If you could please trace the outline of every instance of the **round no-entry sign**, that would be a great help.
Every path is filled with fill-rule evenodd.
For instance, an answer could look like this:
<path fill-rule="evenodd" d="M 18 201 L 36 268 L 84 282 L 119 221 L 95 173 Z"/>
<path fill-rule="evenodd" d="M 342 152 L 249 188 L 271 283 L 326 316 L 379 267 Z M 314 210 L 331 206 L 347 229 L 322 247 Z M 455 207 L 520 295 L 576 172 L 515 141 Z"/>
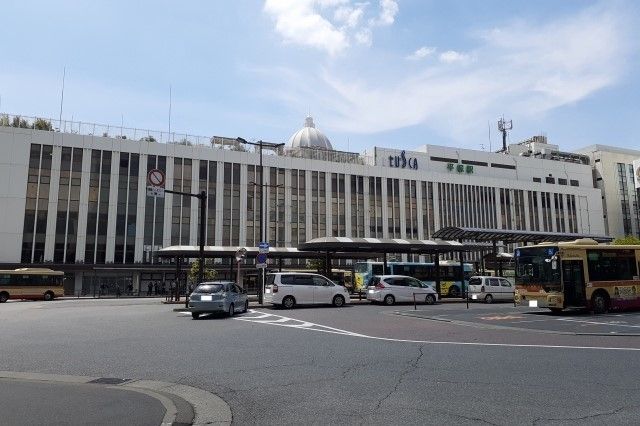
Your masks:
<path fill-rule="evenodd" d="M 148 172 L 147 178 L 149 185 L 156 187 L 164 187 L 165 181 L 165 176 L 164 172 L 158 169 L 153 169 Z"/>

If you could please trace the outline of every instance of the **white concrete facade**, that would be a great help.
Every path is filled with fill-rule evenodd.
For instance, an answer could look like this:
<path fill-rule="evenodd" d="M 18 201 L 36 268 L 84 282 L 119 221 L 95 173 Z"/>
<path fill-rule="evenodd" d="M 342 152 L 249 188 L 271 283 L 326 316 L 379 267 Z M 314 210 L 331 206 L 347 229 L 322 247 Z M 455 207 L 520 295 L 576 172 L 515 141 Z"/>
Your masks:
<path fill-rule="evenodd" d="M 603 212 L 607 234 L 616 238 L 632 235 L 640 237 L 640 205 L 634 183 L 639 178 L 634 171 L 633 162 L 640 159 L 640 150 L 635 150 L 620 148 L 604 145 L 593 145 L 577 150 L 576 152 L 589 156 L 593 167 L 593 175 L 594 185 L 601 190 L 601 195 L 603 202 Z"/>
<path fill-rule="evenodd" d="M 147 161 L 166 161 L 166 189 L 174 189 L 174 159 L 191 161 L 191 175 L 180 174 L 179 180 L 191 179 L 191 192 L 201 191 L 201 168 L 215 163 L 217 171 L 204 174 L 204 179 L 216 189 L 213 222 L 206 238 L 220 245 L 256 246 L 257 220 L 249 214 L 257 212 L 259 202 L 250 198 L 254 185 L 248 181 L 248 170 L 259 163 L 258 154 L 201 145 L 190 146 L 7 127 L 0 127 L 0 143 L 4 155 L 0 156 L 0 202 L 3 219 L 0 223 L 0 263 L 11 264 L 46 262 L 76 264 L 127 265 L 148 263 L 150 256 L 144 247 L 169 246 L 176 228 L 185 242 L 196 245 L 199 209 L 195 198 L 188 207 L 174 206 L 174 196 L 167 194 L 162 208 L 155 202 L 147 213 L 146 183 Z M 274 227 L 278 233 L 277 240 L 269 234 L 271 245 L 283 240 L 285 246 L 296 246 L 304 234 L 304 240 L 325 236 L 409 238 L 413 235 L 426 240 L 436 230 L 445 226 L 532 230 L 598 235 L 606 235 L 601 191 L 593 187 L 591 165 L 431 145 L 426 145 L 413 152 L 380 147 L 361 156 L 358 164 L 311 159 L 264 153 L 265 184 L 271 183 L 271 169 L 275 168 L 285 213 Z M 73 201 L 58 201 L 62 150 L 82 158 L 75 183 L 78 187 L 77 219 L 70 220 Z M 47 219 L 25 234 L 26 205 L 42 193 L 28 195 L 29 188 L 49 192 L 45 208 L 37 203 L 35 218 Z M 51 152 L 50 172 L 29 168 L 30 158 L 37 154 L 41 165 L 46 146 Z M 298 214 L 292 210 L 292 171 L 297 171 L 304 188 L 298 195 Z M 118 243 L 118 201 L 126 211 L 124 243 Z M 276 202 L 269 187 L 265 188 L 265 219 L 269 220 Z M 305 234 L 292 232 L 294 214 L 302 217 Z M 124 167 L 120 157 L 140 161 L 135 170 L 132 165 Z M 69 232 L 56 240 L 61 234 L 58 223 L 66 221 Z M 314 187 L 313 179 L 324 176 L 324 188 Z M 36 247 L 39 233 L 43 234 L 44 248 Z M 122 179 L 122 170 L 129 170 L 126 179 Z M 133 244 L 118 250 L 119 244 Z M 284 170 L 281 183 L 278 169 Z M 64 257 L 55 258 L 56 253 L 64 253 Z M 340 235 L 334 235 L 334 224 Z M 118 259 L 118 251 L 126 253 Z"/>

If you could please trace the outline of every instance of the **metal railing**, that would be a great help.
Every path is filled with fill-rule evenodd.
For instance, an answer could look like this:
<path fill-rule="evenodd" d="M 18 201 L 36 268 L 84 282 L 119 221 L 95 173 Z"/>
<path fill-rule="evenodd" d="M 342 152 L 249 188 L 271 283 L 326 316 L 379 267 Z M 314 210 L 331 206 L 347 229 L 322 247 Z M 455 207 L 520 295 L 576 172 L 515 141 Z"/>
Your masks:
<path fill-rule="evenodd" d="M 168 132 L 153 130 L 69 120 L 59 120 L 48 118 L 6 113 L 0 113 L 0 127 L 11 127 L 101 137 L 157 143 L 173 144 L 191 146 L 202 146 L 239 152 L 258 153 L 258 147 L 239 142 L 236 138 L 217 136 L 204 136 L 175 132 Z M 272 151 L 263 147 L 263 155 L 274 155 L 305 158 L 339 163 L 360 164 L 370 164 L 372 159 L 360 154 L 338 151 L 330 151 L 310 149 L 280 149 Z"/>

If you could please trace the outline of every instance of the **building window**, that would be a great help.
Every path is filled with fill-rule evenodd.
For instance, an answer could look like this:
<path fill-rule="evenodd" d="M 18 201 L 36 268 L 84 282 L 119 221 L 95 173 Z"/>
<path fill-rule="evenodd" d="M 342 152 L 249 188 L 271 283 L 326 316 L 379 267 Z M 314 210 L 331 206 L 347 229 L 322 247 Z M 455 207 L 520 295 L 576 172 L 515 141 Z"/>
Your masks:
<path fill-rule="evenodd" d="M 538 231 L 540 230 L 538 208 L 538 201 L 537 192 L 533 191 L 528 191 L 529 209 L 530 222 L 530 226 L 531 230 Z"/>
<path fill-rule="evenodd" d="M 504 164 L 495 163 L 491 163 L 491 167 L 493 168 L 497 168 L 515 170 L 517 166 Z"/>
<path fill-rule="evenodd" d="M 344 174 L 331 173 L 331 199 L 332 221 L 332 235 L 341 237 L 346 235 L 345 222 L 345 191 Z"/>
<path fill-rule="evenodd" d="M 570 186 L 578 187 L 579 185 L 579 181 L 577 180 L 570 180 Z"/>
<path fill-rule="evenodd" d="M 356 237 L 365 237 L 364 228 L 364 219 L 365 215 L 364 200 L 364 177 L 360 176 L 350 175 L 351 193 L 351 236 Z"/>
<path fill-rule="evenodd" d="M 272 245 L 281 247 L 285 245 L 285 217 L 284 213 L 285 209 L 285 169 L 272 167 L 269 169 L 270 173 L 268 207 L 266 210 L 270 213 L 268 214 L 269 222 L 269 241 Z"/>
<path fill-rule="evenodd" d="M 533 177 L 533 182 L 540 183 L 541 183 L 541 178 L 537 177 Z"/>
<path fill-rule="evenodd" d="M 566 232 L 565 221 L 564 203 L 563 198 L 563 194 L 554 193 L 554 203 L 556 214 L 556 231 L 562 233 Z"/>
<path fill-rule="evenodd" d="M 30 151 L 28 176 L 25 209 L 25 218 L 23 226 L 23 238 L 21 258 L 23 263 L 40 263 L 44 261 L 44 252 L 46 233 L 52 157 L 53 150 L 51 145 L 31 144 Z"/>
<path fill-rule="evenodd" d="M 370 232 L 370 236 L 379 238 L 383 236 L 382 197 L 382 178 L 378 177 L 369 177 L 369 200 Z"/>
<path fill-rule="evenodd" d="M 567 179 L 561 178 L 558 179 L 558 184 L 561 185 L 567 185 Z"/>
<path fill-rule="evenodd" d="M 172 245 L 188 245 L 190 240 L 191 196 L 185 196 L 173 194 L 172 199 L 172 209 L 171 242 Z M 173 190 L 187 193 L 191 193 L 192 189 L 192 160 L 175 157 L 174 160 L 174 169 Z"/>
<path fill-rule="evenodd" d="M 400 207 L 399 184 L 399 179 L 386 178 L 387 186 L 387 204 L 388 226 L 388 230 L 389 238 L 400 238 Z"/>
<path fill-rule="evenodd" d="M 405 230 L 406 238 L 414 239 L 418 238 L 417 202 L 416 181 L 412 180 L 404 180 L 405 219 Z"/>
<path fill-rule="evenodd" d="M 87 229 L 87 236 L 85 250 L 85 263 L 105 263 L 106 257 L 106 247 L 110 186 L 112 151 L 91 150 L 91 156 L 88 206 Z"/>
<path fill-rule="evenodd" d="M 137 207 L 138 176 L 139 172 L 139 154 L 132 154 L 120 152 L 119 174 L 117 192 L 117 205 L 114 262 L 117 263 L 134 263 Z"/>
<path fill-rule="evenodd" d="M 545 180 L 546 183 L 551 184 L 555 184 L 555 178 L 551 177 L 546 177 Z"/>

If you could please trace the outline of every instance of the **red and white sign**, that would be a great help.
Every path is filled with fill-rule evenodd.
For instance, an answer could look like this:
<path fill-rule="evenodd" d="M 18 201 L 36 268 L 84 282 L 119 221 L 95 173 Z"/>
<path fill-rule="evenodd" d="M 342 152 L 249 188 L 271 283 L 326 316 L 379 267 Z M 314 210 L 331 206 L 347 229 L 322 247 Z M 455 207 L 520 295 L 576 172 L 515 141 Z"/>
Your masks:
<path fill-rule="evenodd" d="M 147 179 L 149 185 L 156 187 L 161 187 L 163 188 L 165 184 L 165 176 L 164 172 L 158 169 L 153 169 L 148 172 Z"/>
<path fill-rule="evenodd" d="M 148 172 L 147 177 L 147 196 L 150 196 L 164 198 L 165 175 L 163 171 L 157 169 L 153 169 Z"/>

